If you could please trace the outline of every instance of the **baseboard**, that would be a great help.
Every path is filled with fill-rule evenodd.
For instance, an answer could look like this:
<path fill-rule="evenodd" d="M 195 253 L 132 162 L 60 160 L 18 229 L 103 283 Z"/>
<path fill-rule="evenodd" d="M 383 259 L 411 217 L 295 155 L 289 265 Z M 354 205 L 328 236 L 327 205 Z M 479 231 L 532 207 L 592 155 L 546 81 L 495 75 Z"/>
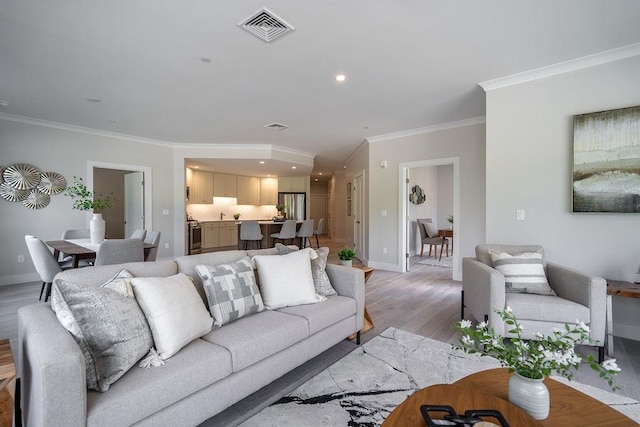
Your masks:
<path fill-rule="evenodd" d="M 640 326 L 624 324 L 613 322 L 614 336 L 633 340 L 640 341 Z"/>
<path fill-rule="evenodd" d="M 395 272 L 402 272 L 402 270 L 400 266 L 396 264 L 382 263 L 378 262 L 370 261 L 367 266 L 377 269 Z"/>
<path fill-rule="evenodd" d="M 36 273 L 28 273 L 26 274 L 15 275 L 5 276 L 0 276 L 0 286 L 4 286 L 24 283 L 37 282 L 41 282 L 40 276 Z"/>

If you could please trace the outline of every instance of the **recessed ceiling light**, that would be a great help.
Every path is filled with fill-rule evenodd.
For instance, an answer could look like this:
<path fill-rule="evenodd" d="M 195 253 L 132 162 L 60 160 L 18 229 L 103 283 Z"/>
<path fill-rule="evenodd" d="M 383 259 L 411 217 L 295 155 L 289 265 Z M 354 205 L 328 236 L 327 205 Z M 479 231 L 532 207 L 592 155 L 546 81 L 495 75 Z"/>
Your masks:
<path fill-rule="evenodd" d="M 258 163 L 262 164 L 265 164 L 265 161 L 261 161 Z"/>
<path fill-rule="evenodd" d="M 315 178 L 316 183 L 318 180 L 318 178 Z"/>
<path fill-rule="evenodd" d="M 89 97 L 86 99 L 92 102 L 99 103 L 101 102 L 101 99 L 100 98 L 92 97 Z"/>
<path fill-rule="evenodd" d="M 294 169 L 298 168 L 295 166 L 290 167 L 293 169 Z"/>
<path fill-rule="evenodd" d="M 344 82 L 346 80 L 346 76 L 343 74 L 337 74 L 335 77 L 336 81 L 340 82 Z"/>
<path fill-rule="evenodd" d="M 9 102 L 4 100 L 0 100 L 0 106 L 5 107 L 9 106 L 10 104 Z"/>
<path fill-rule="evenodd" d="M 323 175 L 323 173 L 321 172 L 319 172 L 319 175 Z"/>

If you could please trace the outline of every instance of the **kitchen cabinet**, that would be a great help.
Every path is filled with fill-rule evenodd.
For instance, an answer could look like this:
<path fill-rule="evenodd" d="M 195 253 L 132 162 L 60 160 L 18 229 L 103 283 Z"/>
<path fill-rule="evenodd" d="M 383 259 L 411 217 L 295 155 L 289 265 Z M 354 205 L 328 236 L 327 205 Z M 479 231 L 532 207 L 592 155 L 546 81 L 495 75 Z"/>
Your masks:
<path fill-rule="evenodd" d="M 261 183 L 260 178 L 253 177 L 237 176 L 237 205 L 260 205 L 260 199 Z"/>
<path fill-rule="evenodd" d="M 278 180 L 275 178 L 262 178 L 260 184 L 260 205 L 276 205 L 278 202 Z"/>
<path fill-rule="evenodd" d="M 189 189 L 189 203 L 196 204 L 212 204 L 213 202 L 214 191 L 213 186 L 213 173 L 201 171 L 192 171 Z"/>
<path fill-rule="evenodd" d="M 233 246 L 237 247 L 238 243 L 238 226 L 233 222 L 221 222 L 219 230 L 219 247 Z"/>
<path fill-rule="evenodd" d="M 309 176 L 291 176 L 287 177 L 278 177 L 278 192 L 307 192 L 307 184 L 309 181 Z"/>
<path fill-rule="evenodd" d="M 237 181 L 235 175 L 222 174 L 218 173 L 214 173 L 213 180 L 213 195 L 216 197 L 237 197 Z"/>
<path fill-rule="evenodd" d="M 202 227 L 203 233 L 202 244 L 202 248 L 205 249 L 215 248 L 219 246 L 219 223 L 215 222 L 204 222 Z"/>

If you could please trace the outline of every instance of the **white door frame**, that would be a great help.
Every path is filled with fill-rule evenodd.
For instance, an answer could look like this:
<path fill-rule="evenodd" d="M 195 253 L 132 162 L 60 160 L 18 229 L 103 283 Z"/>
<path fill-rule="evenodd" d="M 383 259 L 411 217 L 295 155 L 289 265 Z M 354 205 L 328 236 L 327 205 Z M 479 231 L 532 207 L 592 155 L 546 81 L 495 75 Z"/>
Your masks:
<path fill-rule="evenodd" d="M 399 256 L 398 263 L 401 267 L 401 272 L 407 272 L 407 267 L 408 259 L 406 255 L 407 247 L 407 242 L 408 200 L 409 195 L 406 189 L 406 183 L 409 176 L 409 169 L 414 168 L 433 166 L 453 165 L 453 213 L 457 232 L 454 233 L 453 242 L 453 247 L 460 248 L 459 242 L 459 234 L 463 229 L 463 222 L 460 213 L 460 157 L 445 158 L 425 160 L 410 162 L 404 162 L 399 164 L 399 190 L 400 198 L 399 203 L 401 215 L 399 215 L 398 226 L 399 234 L 401 237 L 399 244 L 398 252 Z M 459 259 L 460 249 L 453 253 L 453 280 L 462 281 L 462 273 L 459 264 Z"/>
<path fill-rule="evenodd" d="M 363 170 L 354 176 L 353 181 L 352 209 L 353 221 L 353 235 L 356 252 L 359 260 L 365 263 L 367 251 L 365 245 L 364 231 L 367 225 L 365 220 L 364 209 L 366 196 L 364 191 L 365 171 Z"/>
<path fill-rule="evenodd" d="M 142 172 L 144 177 L 144 219 L 143 228 L 149 231 L 153 230 L 152 226 L 153 222 L 152 215 L 152 171 L 151 167 L 113 163 L 93 161 L 89 160 L 87 163 L 87 177 L 86 182 L 87 188 L 93 191 L 93 171 L 94 167 L 97 168 Z M 88 215 L 87 221 L 91 220 L 92 215 Z"/>

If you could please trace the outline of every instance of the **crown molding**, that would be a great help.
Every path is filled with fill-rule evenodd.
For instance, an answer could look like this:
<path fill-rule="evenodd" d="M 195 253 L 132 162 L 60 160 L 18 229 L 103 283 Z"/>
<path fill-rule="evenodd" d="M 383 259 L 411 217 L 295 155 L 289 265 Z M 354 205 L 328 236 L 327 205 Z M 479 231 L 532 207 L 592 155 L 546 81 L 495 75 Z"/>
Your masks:
<path fill-rule="evenodd" d="M 640 43 L 634 44 L 590 55 L 555 64 L 499 78 L 478 83 L 487 93 L 488 91 L 541 79 L 582 69 L 612 62 L 640 55 Z"/>
<path fill-rule="evenodd" d="M 381 142 L 386 140 L 418 135 L 456 128 L 463 127 L 485 123 L 487 118 L 484 116 L 455 121 L 419 128 L 413 129 L 392 133 L 369 137 L 365 138 L 367 142 L 372 143 Z"/>

